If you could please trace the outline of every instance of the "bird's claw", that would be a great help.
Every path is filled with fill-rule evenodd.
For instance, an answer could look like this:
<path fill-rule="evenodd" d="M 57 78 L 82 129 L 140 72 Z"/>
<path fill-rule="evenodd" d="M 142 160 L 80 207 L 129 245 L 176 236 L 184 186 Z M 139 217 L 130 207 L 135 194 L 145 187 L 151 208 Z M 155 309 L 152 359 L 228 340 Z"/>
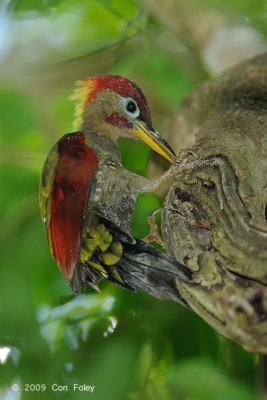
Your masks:
<path fill-rule="evenodd" d="M 184 164 L 192 163 L 197 161 L 199 157 L 198 156 L 193 150 L 186 148 L 184 149 L 182 149 L 177 156 L 175 163 Z"/>
<path fill-rule="evenodd" d="M 183 149 L 178 154 L 176 159 L 172 164 L 168 171 L 171 176 L 174 177 L 181 175 L 194 170 L 198 168 L 201 164 L 201 161 L 198 155 L 193 151 L 189 149 Z"/>

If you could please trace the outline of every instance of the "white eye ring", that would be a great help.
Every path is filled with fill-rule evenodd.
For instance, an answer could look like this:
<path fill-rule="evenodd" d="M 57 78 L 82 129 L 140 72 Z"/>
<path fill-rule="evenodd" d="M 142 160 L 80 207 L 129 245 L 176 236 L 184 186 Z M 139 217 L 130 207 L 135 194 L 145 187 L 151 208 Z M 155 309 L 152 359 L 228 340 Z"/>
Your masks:
<path fill-rule="evenodd" d="M 124 111 L 130 116 L 134 118 L 138 118 L 140 114 L 140 111 L 138 106 L 135 100 L 130 97 L 124 98 L 126 97 L 122 97 L 121 99 L 124 107 Z"/>

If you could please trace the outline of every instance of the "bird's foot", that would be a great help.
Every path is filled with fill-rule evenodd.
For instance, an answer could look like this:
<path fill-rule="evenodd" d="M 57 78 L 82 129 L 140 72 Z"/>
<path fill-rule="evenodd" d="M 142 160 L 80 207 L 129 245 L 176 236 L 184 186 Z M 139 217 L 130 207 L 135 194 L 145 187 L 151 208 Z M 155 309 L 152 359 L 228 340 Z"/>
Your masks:
<path fill-rule="evenodd" d="M 142 240 L 148 243 L 154 241 L 155 241 L 160 244 L 164 245 L 164 242 L 159 230 L 156 219 L 156 214 L 162 210 L 162 208 L 157 208 L 151 213 L 147 219 L 150 229 L 149 234 Z"/>
<path fill-rule="evenodd" d="M 195 152 L 190 149 L 184 149 L 179 152 L 179 153 L 176 160 L 173 162 L 171 166 L 167 172 L 168 173 L 170 177 L 175 178 L 178 176 L 191 172 L 199 168 L 203 163 L 203 162 Z M 166 174 L 163 174 L 163 178 L 164 176 Z"/>
<path fill-rule="evenodd" d="M 174 162 L 181 164 L 186 164 L 190 163 L 195 162 L 197 161 L 199 157 L 198 156 L 193 150 L 186 148 L 184 149 L 182 149 L 177 156 L 177 160 Z"/>
<path fill-rule="evenodd" d="M 175 162 L 168 170 L 158 178 L 152 179 L 147 179 L 146 177 L 141 187 L 138 191 L 141 192 L 153 192 L 157 190 L 160 186 L 170 182 L 172 181 L 176 174 L 176 166 L 175 168 L 171 167 L 177 165 Z"/>

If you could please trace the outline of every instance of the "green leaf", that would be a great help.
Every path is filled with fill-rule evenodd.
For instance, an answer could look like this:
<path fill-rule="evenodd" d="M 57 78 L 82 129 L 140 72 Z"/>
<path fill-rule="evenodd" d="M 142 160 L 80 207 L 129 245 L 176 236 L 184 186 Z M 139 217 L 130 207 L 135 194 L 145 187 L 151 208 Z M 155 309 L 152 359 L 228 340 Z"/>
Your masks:
<path fill-rule="evenodd" d="M 118 144 L 122 159 L 123 166 L 130 171 L 134 172 L 140 175 L 145 175 L 147 164 L 147 160 L 150 149 L 146 144 L 141 142 L 130 139 L 125 138 L 121 138 L 118 140 Z"/>
<path fill-rule="evenodd" d="M 174 397 L 173 398 L 207 400 L 233 400 L 237 399 L 248 400 L 254 400 L 256 395 L 255 392 L 251 391 L 245 382 L 239 381 L 241 382 L 236 381 L 226 374 L 221 368 L 217 366 L 209 359 L 202 358 L 202 359 L 190 359 L 183 362 L 178 365 L 173 372 L 170 382 L 171 391 Z"/>
<path fill-rule="evenodd" d="M 161 206 L 161 202 L 154 194 L 150 193 L 140 193 L 137 199 L 135 210 L 132 220 L 132 232 L 135 237 L 142 238 L 149 234 L 149 226 L 147 222 L 146 223 L 147 219 L 151 213 L 153 211 Z"/>
<path fill-rule="evenodd" d="M 53 308 L 51 308 L 47 305 L 42 305 L 38 311 L 38 319 L 41 326 L 41 332 L 49 344 L 52 350 L 55 350 L 56 346 L 64 340 L 68 342 L 71 348 L 76 349 L 79 347 L 79 340 L 87 341 L 90 330 L 97 321 L 98 323 L 100 318 L 105 319 L 110 316 L 115 299 L 111 296 L 90 295 L 83 295 L 81 294 L 66 303 Z M 116 326 L 116 320 L 106 320 L 108 321 Z"/>

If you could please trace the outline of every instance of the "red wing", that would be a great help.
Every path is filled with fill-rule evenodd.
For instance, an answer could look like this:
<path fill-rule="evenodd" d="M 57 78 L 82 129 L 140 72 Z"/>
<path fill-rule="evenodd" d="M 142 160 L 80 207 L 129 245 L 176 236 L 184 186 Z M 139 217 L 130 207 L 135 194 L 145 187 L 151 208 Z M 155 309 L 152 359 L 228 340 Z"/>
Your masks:
<path fill-rule="evenodd" d="M 75 265 L 79 255 L 84 216 L 87 199 L 94 173 L 98 168 L 98 159 L 94 150 L 86 145 L 84 135 L 80 132 L 64 136 L 58 143 L 58 161 L 55 169 L 55 173 L 53 183 L 51 190 L 50 215 L 50 221 L 48 229 L 53 256 L 67 279 L 71 279 L 73 274 Z"/>

